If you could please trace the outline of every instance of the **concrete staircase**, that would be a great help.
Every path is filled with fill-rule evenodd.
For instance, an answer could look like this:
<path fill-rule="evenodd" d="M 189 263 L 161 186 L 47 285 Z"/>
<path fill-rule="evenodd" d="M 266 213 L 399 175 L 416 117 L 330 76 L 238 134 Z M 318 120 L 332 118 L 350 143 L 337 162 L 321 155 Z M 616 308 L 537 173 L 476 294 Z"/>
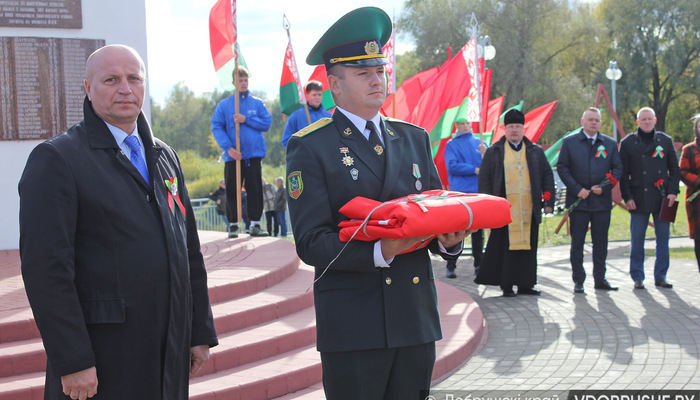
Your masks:
<path fill-rule="evenodd" d="M 315 348 L 315 319 L 311 286 L 313 279 L 313 268 L 299 262 L 292 242 L 273 238 L 252 238 L 244 236 L 230 241 L 223 233 L 200 231 L 200 237 L 207 267 L 210 298 L 220 345 L 212 349 L 210 360 L 197 375 L 190 377 L 190 398 L 199 400 L 270 399 L 276 397 L 313 399 L 322 397 L 320 357 Z M 0 251 L 0 400 L 19 400 L 42 399 L 46 356 L 23 289 L 17 251 Z M 486 331 L 483 316 L 477 305 L 467 294 L 437 281 L 444 338 L 438 343 L 434 379 L 444 378 L 465 362 L 485 339 Z"/>

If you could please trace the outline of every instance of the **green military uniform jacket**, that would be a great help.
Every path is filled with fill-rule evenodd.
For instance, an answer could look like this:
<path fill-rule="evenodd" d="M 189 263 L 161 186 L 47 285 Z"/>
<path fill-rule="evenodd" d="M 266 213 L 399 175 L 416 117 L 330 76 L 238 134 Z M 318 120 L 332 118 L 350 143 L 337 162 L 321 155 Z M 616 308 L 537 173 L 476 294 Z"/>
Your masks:
<path fill-rule="evenodd" d="M 410 346 L 432 342 L 442 338 L 440 327 L 434 276 L 428 251 L 440 252 L 436 239 L 427 248 L 396 256 L 388 268 L 375 268 L 373 256 L 374 242 L 353 241 L 347 245 L 339 240 L 339 223 L 346 219 L 338 210 L 357 195 L 382 202 L 426 190 L 443 188 L 432 158 L 428 134 L 424 129 L 396 120 L 381 118 L 386 161 L 385 165 L 370 144 L 343 113 L 337 110 L 332 119 L 323 119 L 295 134 L 289 142 L 287 155 L 288 193 L 289 207 L 298 256 L 306 263 L 316 268 L 316 279 L 330 263 L 330 268 L 314 285 L 318 351 L 331 352 Z M 420 173 L 420 186 L 414 174 L 414 163 Z M 347 160 L 346 155 L 352 158 L 352 164 Z M 443 258 L 457 258 L 444 254 Z"/>

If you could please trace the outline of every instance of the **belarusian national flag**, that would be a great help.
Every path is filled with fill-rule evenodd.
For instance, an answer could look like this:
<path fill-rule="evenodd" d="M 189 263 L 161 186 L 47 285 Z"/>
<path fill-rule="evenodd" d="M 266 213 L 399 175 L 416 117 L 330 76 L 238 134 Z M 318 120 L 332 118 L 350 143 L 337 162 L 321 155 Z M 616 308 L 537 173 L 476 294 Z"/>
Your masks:
<path fill-rule="evenodd" d="M 322 104 L 325 110 L 330 110 L 336 106 L 332 98 L 327 78 L 327 74 L 325 66 L 323 64 L 316 67 L 310 77 L 309 81 L 313 80 L 321 82 L 323 89 L 323 97 Z"/>
<path fill-rule="evenodd" d="M 283 114 L 290 115 L 299 108 L 300 105 L 305 102 L 304 92 L 301 86 L 296 65 L 294 61 L 291 39 L 287 47 L 284 60 L 282 74 L 280 84 L 280 107 Z"/>
<path fill-rule="evenodd" d="M 237 32 L 235 24 L 235 10 L 236 0 L 218 0 L 211 10 L 209 20 L 210 46 L 215 70 L 220 83 L 223 89 L 227 91 L 232 91 L 235 89 L 232 75 L 235 65 L 237 38 Z M 238 64 L 247 67 L 247 66 L 238 46 Z"/>
<path fill-rule="evenodd" d="M 465 102 L 469 102 L 469 96 L 472 85 L 472 80 L 469 74 L 469 64 L 474 62 L 475 42 L 472 38 L 460 51 L 456 56 L 446 62 L 428 88 L 424 91 L 409 120 L 413 124 L 423 127 L 430 133 L 430 140 L 433 145 L 433 157 L 437 152 L 439 143 L 441 139 L 449 137 L 453 130 L 453 125 L 460 107 Z"/>

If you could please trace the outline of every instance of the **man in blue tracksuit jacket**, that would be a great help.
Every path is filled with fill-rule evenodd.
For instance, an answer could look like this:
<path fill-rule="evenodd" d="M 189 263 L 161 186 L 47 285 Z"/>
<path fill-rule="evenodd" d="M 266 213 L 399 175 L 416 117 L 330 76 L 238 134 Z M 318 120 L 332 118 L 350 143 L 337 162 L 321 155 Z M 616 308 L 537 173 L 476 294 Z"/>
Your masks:
<path fill-rule="evenodd" d="M 444 158 L 447 170 L 450 190 L 466 193 L 478 193 L 478 176 L 483 154 L 487 147 L 481 141 L 472 134 L 470 122 L 463 118 L 457 118 L 457 131 L 446 145 L 444 153 Z M 475 273 L 481 264 L 483 249 L 483 230 L 477 230 L 471 234 Z M 456 278 L 456 260 L 447 260 L 447 278 Z"/>
<path fill-rule="evenodd" d="M 282 145 L 286 150 L 287 144 L 292 135 L 300 130 L 324 117 L 331 118 L 331 114 L 323 108 L 322 102 L 323 98 L 323 87 L 321 82 L 311 80 L 305 86 L 305 90 L 309 114 L 311 122 L 308 121 L 305 110 L 303 105 L 290 116 L 284 131 L 282 139 Z"/>
<path fill-rule="evenodd" d="M 242 185 L 246 186 L 247 198 L 248 217 L 251 222 L 250 236 L 268 236 L 267 232 L 260 229 L 260 221 L 263 210 L 263 203 L 261 161 L 266 155 L 266 147 L 263 132 L 269 130 L 272 120 L 270 114 L 261 100 L 251 95 L 248 91 L 248 82 L 249 72 L 243 67 L 239 66 L 239 87 L 233 95 L 221 101 L 218 105 L 212 118 L 212 129 L 215 140 L 222 149 L 225 163 L 226 196 L 227 200 L 227 217 L 229 221 L 229 238 L 238 237 L 237 226 L 236 160 L 241 160 L 241 173 Z M 240 149 L 236 149 L 236 123 L 240 124 Z M 235 113 L 235 96 L 239 96 L 239 114 Z"/>

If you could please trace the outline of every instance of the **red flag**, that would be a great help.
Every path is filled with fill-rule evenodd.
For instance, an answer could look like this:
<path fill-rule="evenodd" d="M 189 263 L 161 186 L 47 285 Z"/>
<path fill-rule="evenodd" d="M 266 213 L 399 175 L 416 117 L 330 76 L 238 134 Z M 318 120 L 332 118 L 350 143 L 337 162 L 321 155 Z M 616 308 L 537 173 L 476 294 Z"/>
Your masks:
<path fill-rule="evenodd" d="M 482 78 L 480 83 L 481 85 L 480 93 L 482 106 L 481 113 L 481 122 L 472 122 L 472 130 L 477 133 L 486 132 L 485 127 L 488 116 L 488 105 L 490 96 L 491 86 L 491 79 L 492 73 L 491 69 L 487 69 L 486 71 L 482 71 Z M 483 59 L 484 58 L 480 59 L 481 68 L 483 68 Z"/>
<path fill-rule="evenodd" d="M 487 110 L 487 117 L 484 130 L 486 132 L 493 132 L 496 128 L 498 124 L 501 113 L 502 107 L 504 102 L 505 96 L 502 96 L 493 100 L 489 100 Z"/>
<path fill-rule="evenodd" d="M 525 119 L 525 136 L 535 144 L 541 136 L 547 125 L 554 111 L 557 101 L 555 101 L 533 110 L 526 114 Z"/>
<path fill-rule="evenodd" d="M 428 70 L 421 72 L 406 80 L 402 83 L 401 87 L 396 90 L 394 96 L 388 96 L 384 104 L 381 109 L 381 113 L 386 116 L 410 122 L 409 119 L 422 94 L 427 87 L 426 83 L 432 80 L 438 73 L 440 67 L 435 67 Z M 396 102 L 396 107 L 392 106 L 394 101 Z"/>
<path fill-rule="evenodd" d="M 424 128 L 430 133 L 430 139 L 436 146 L 441 139 L 450 135 L 458 112 L 465 101 L 469 103 L 469 95 L 472 81 L 469 74 L 469 64 L 473 62 L 474 40 L 472 39 L 450 60 L 446 62 L 421 96 L 408 121 Z M 434 148 L 435 153 L 438 148 Z"/>
<path fill-rule="evenodd" d="M 395 60 L 394 43 L 395 31 L 392 31 L 390 38 L 382 49 L 383 52 L 389 62 L 385 67 L 385 69 L 387 76 L 387 93 L 390 94 L 395 93 L 396 88 L 395 87 L 396 83 L 395 70 Z"/>
<path fill-rule="evenodd" d="M 546 127 L 549 120 L 554 110 L 557 101 L 539 107 L 525 114 L 524 136 L 534 143 L 538 140 Z M 499 141 L 501 137 L 505 135 L 505 126 L 500 124 L 493 136 L 492 143 Z"/>

